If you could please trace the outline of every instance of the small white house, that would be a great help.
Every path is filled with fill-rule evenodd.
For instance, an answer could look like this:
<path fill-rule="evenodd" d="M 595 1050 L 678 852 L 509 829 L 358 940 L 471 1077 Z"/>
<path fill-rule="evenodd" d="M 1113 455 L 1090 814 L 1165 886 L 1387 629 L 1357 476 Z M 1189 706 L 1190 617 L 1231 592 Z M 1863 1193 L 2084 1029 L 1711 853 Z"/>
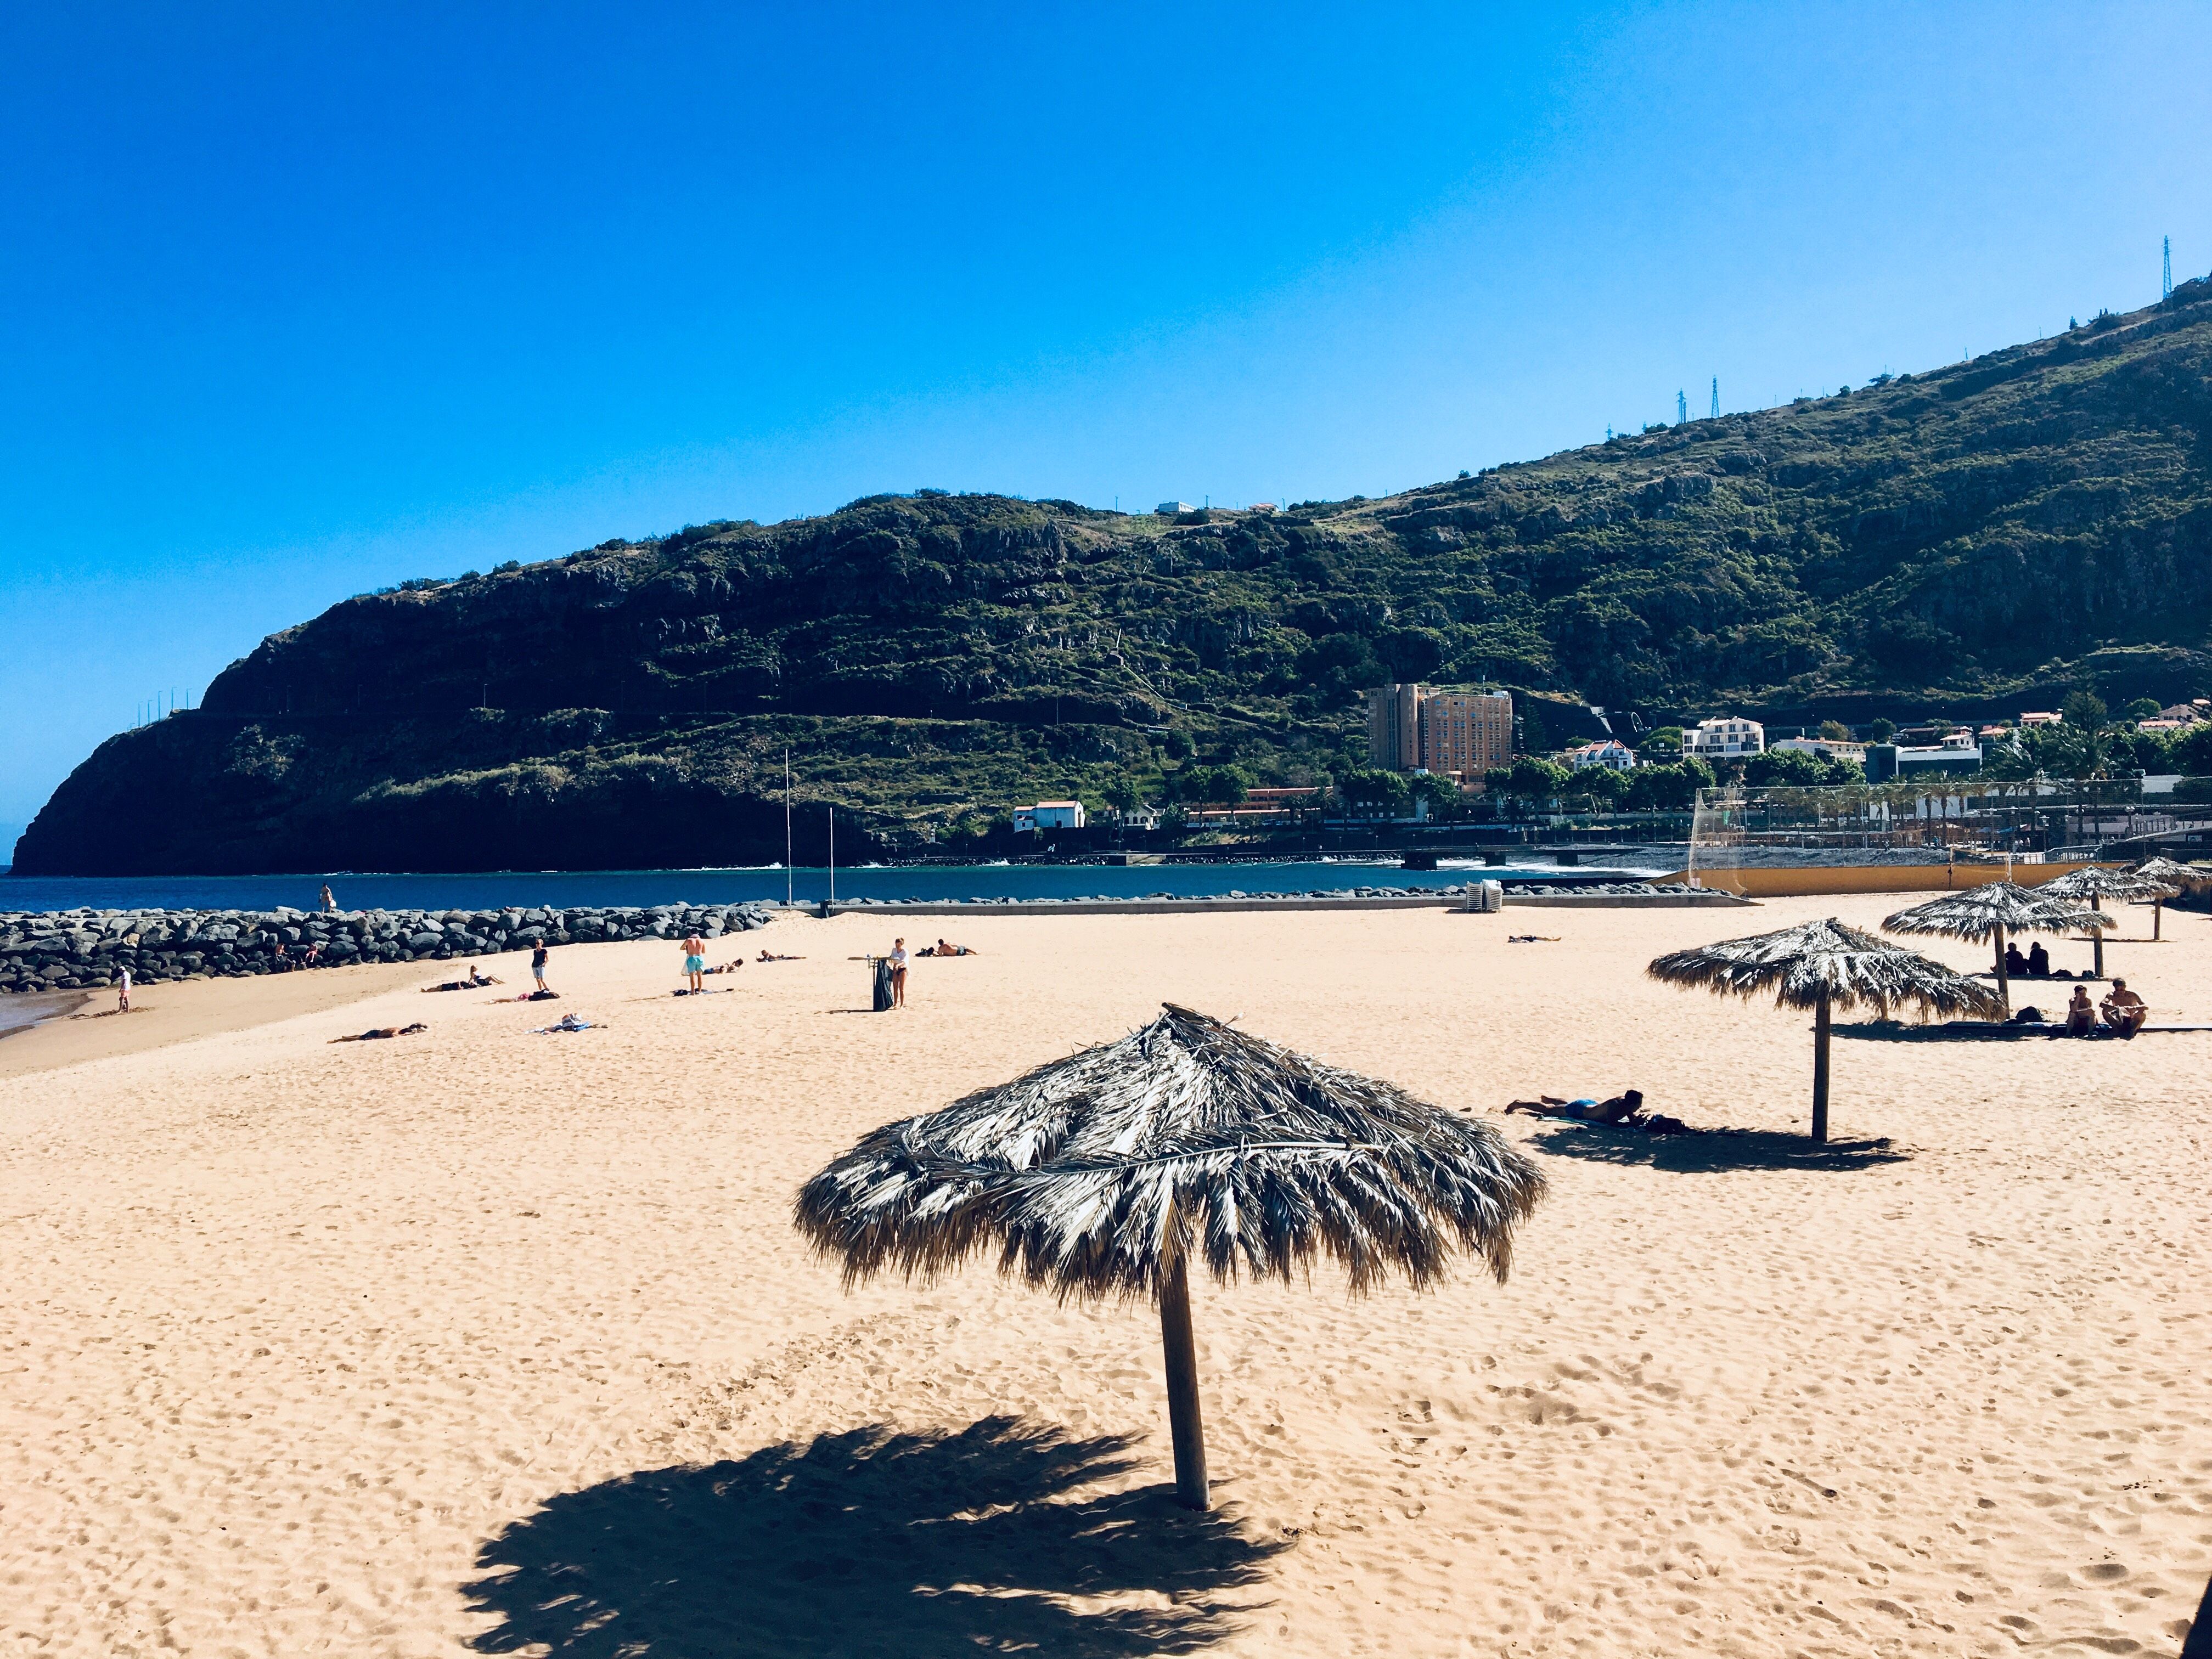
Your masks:
<path fill-rule="evenodd" d="M 1085 825 L 1085 808 L 1079 800 L 1039 802 L 1033 805 L 1015 808 L 1012 815 L 1013 828 L 1018 832 L 1042 831 L 1065 829 L 1083 829 Z"/>
<path fill-rule="evenodd" d="M 1565 751 L 1564 760 L 1571 770 L 1579 770 L 1592 767 L 1619 771 L 1631 771 L 1637 763 L 1635 751 L 1615 738 L 1587 743 Z"/>
<path fill-rule="evenodd" d="M 1711 760 L 1740 758 L 1765 751 L 1764 728 L 1759 723 L 1739 717 L 1719 717 L 1701 720 L 1696 726 L 1684 729 L 1682 748 L 1684 755 Z"/>

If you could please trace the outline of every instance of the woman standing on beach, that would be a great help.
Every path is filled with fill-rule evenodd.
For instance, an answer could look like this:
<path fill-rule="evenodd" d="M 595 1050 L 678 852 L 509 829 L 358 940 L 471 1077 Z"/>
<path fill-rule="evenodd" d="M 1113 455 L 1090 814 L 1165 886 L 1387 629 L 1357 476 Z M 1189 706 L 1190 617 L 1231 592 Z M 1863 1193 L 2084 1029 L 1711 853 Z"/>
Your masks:
<path fill-rule="evenodd" d="M 905 990 L 908 965 L 908 955 L 902 937 L 896 939 L 889 959 L 891 966 L 892 1007 L 902 1008 L 905 1006 Z"/>
<path fill-rule="evenodd" d="M 705 941 L 696 931 L 684 939 L 683 948 L 685 953 L 684 969 L 688 979 L 689 988 L 695 994 L 703 991 L 703 982 Z"/>

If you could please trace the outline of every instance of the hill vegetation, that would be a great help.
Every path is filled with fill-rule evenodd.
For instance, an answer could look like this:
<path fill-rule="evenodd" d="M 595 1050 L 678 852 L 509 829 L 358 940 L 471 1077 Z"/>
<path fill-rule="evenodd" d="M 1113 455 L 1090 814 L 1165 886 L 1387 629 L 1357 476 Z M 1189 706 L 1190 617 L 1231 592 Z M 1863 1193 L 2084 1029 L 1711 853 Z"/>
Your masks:
<path fill-rule="evenodd" d="M 717 524 L 356 598 L 263 642 L 210 687 L 201 708 L 109 740 L 67 780 L 17 846 L 23 873 L 695 864 L 781 858 L 784 750 L 801 777 L 803 859 L 834 802 L 855 850 L 972 834 L 1018 799 L 1161 797 L 1183 767 L 1232 765 L 1254 783 L 1348 779 L 1365 767 L 1358 690 L 1389 678 L 1511 685 L 1531 752 L 1595 730 L 1594 703 L 1635 732 L 1729 708 L 1791 723 L 2053 706 L 2070 690 L 2172 702 L 2212 681 L 2212 283 L 2190 282 L 2158 307 L 1950 367 L 1761 411 L 1691 422 L 1384 497 L 1165 518 L 933 489 L 866 498 L 821 519 Z"/>

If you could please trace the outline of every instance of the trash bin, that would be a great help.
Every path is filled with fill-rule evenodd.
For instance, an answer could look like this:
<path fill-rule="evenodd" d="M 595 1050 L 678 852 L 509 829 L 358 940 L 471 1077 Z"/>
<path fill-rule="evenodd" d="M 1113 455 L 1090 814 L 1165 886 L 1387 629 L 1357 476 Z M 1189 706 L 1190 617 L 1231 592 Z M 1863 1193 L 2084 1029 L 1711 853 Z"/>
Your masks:
<path fill-rule="evenodd" d="M 1503 890 L 1502 884 L 1493 879 L 1468 883 L 1466 910 L 1475 913 L 1492 914 L 1502 911 Z"/>

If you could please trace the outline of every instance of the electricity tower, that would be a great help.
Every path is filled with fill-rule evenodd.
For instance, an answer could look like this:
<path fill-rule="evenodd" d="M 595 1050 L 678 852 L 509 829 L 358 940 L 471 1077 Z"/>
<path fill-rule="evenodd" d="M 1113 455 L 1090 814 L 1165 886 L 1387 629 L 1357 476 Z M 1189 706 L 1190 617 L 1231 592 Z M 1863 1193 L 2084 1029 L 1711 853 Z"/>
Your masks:
<path fill-rule="evenodd" d="M 2171 273 L 2171 235 L 2162 238 L 2162 274 L 2161 299 L 2167 298 L 2172 295 L 2173 286 Z"/>
<path fill-rule="evenodd" d="M 1678 407 L 1678 425 L 1686 423 L 1686 403 L 1685 392 L 1678 388 L 1677 404 Z"/>
<path fill-rule="evenodd" d="M 1711 418 L 1717 418 L 1720 411 L 1717 391 L 1717 380 L 1716 376 L 1712 379 L 1710 414 Z"/>

